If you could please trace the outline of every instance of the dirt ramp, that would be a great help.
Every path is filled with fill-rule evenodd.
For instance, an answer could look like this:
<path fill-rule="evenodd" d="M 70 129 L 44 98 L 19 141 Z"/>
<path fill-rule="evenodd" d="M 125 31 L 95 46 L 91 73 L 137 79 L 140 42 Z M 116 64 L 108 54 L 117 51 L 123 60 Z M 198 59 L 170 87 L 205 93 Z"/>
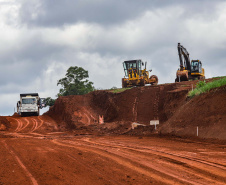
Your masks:
<path fill-rule="evenodd" d="M 208 93 L 206 93 L 189 100 L 185 100 L 183 104 L 179 108 L 165 124 L 161 127 L 161 132 L 166 134 L 170 133 L 179 136 L 197 136 L 197 126 L 198 128 L 198 136 L 204 138 L 211 138 L 226 139 L 226 108 L 225 104 L 226 100 L 226 86 L 212 90 Z M 166 106 L 173 106 L 173 101 L 171 104 Z"/>

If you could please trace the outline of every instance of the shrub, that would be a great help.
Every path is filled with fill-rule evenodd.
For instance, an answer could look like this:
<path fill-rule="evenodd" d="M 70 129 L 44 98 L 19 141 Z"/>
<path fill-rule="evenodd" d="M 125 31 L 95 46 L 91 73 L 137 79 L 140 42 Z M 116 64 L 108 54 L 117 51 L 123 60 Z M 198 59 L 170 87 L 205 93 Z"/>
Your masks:
<path fill-rule="evenodd" d="M 199 81 L 196 85 L 197 88 L 200 88 L 206 85 L 206 82 L 204 81 Z"/>

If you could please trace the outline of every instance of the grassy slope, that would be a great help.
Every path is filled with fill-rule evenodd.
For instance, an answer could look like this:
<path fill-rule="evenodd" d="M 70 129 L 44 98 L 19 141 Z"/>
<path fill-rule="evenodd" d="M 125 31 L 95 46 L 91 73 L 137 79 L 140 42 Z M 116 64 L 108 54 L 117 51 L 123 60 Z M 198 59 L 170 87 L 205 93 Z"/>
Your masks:
<path fill-rule="evenodd" d="M 199 95 L 203 93 L 208 92 L 212 89 L 226 85 L 226 77 L 224 77 L 218 80 L 215 80 L 204 85 L 195 89 L 194 90 L 189 92 L 188 95 L 189 97 L 193 97 Z"/>

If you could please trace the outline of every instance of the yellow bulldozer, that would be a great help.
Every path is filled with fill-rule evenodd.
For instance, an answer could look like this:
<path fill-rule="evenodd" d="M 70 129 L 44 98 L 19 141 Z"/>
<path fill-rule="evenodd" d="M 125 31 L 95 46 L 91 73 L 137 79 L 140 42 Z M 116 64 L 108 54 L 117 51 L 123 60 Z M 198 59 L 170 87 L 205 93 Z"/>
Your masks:
<path fill-rule="evenodd" d="M 144 62 L 142 62 L 142 60 L 138 59 L 140 60 L 134 60 L 124 61 L 123 64 L 125 75 L 124 79 L 123 77 L 122 80 L 122 88 L 124 88 L 134 86 L 145 86 L 145 84 L 157 85 L 158 83 L 158 77 L 155 75 L 150 76 L 150 79 L 149 76 L 149 72 L 153 71 L 152 70 L 148 71 L 146 69 L 147 62 L 145 62 L 145 66 L 143 70 L 142 67 L 143 65 L 144 67 Z"/>
<path fill-rule="evenodd" d="M 178 44 L 178 52 L 180 63 L 180 67 L 177 71 L 176 73 L 176 77 L 175 82 L 187 81 L 190 80 L 201 79 L 205 79 L 205 75 L 204 68 L 202 68 L 202 62 L 199 60 L 194 60 L 190 61 L 189 54 L 187 50 L 179 43 Z"/>

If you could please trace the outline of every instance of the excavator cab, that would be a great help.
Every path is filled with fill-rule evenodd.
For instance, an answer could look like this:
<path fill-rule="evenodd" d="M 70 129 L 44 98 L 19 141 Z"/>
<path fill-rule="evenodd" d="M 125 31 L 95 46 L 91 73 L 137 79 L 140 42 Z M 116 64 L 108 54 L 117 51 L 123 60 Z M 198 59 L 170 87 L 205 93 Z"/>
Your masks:
<path fill-rule="evenodd" d="M 195 72 L 198 73 L 202 73 L 202 65 L 201 61 L 197 60 L 192 60 L 191 63 L 191 73 Z"/>
<path fill-rule="evenodd" d="M 202 62 L 199 60 L 192 60 L 191 63 L 191 74 L 192 78 L 190 79 L 197 79 L 195 78 L 200 79 L 205 79 L 205 72 L 203 67 L 202 69 Z"/>

